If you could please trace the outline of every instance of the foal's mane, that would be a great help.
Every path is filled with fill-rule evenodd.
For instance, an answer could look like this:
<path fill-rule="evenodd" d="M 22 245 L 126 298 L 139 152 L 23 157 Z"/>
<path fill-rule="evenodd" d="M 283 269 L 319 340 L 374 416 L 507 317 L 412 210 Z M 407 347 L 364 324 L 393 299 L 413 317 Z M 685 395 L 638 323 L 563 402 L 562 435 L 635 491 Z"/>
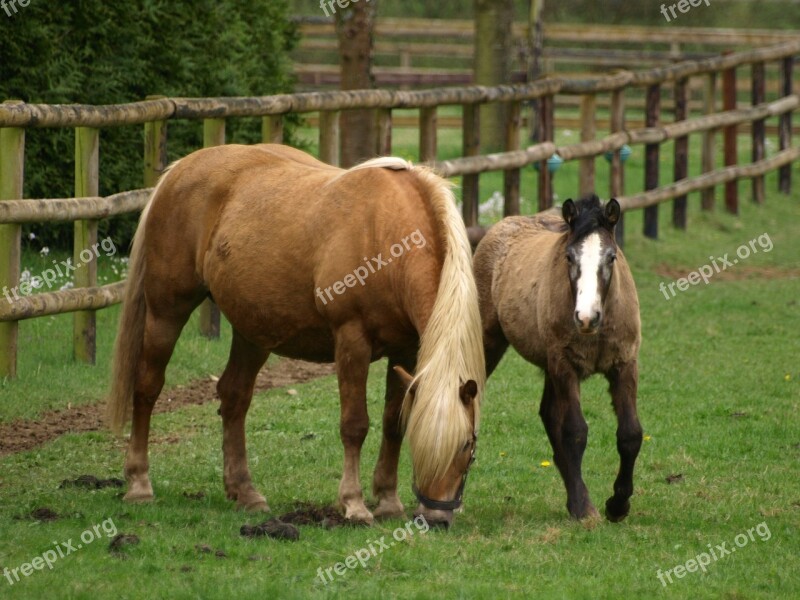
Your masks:
<path fill-rule="evenodd" d="M 409 392 L 404 399 L 401 416 L 409 442 L 417 484 L 421 486 L 443 476 L 465 441 L 472 437 L 473 426 L 459 395 L 460 386 L 471 379 L 478 384 L 478 394 L 474 400 L 475 429 L 479 421 L 481 399 L 485 382 L 485 369 L 477 291 L 472 270 L 472 254 L 464 226 L 456 206 L 451 184 L 426 167 L 413 167 L 401 159 L 376 159 L 358 167 L 380 167 L 412 171 L 426 192 L 425 199 L 433 212 L 444 247 L 444 258 L 437 294 L 427 326 L 421 334 L 413 396 Z"/>
<path fill-rule="evenodd" d="M 575 206 L 577 210 L 577 215 L 574 220 L 572 237 L 575 241 L 579 240 L 596 230 L 602 228 L 611 228 L 606 216 L 603 204 L 597 195 L 593 194 L 575 201 Z M 565 231 L 568 225 L 564 222 Z"/>

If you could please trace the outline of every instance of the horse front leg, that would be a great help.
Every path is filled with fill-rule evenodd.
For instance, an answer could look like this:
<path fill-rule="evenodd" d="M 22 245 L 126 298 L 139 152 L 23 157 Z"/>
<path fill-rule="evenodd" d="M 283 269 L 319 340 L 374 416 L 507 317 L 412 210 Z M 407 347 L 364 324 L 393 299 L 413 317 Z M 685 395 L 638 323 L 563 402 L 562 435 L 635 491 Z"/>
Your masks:
<path fill-rule="evenodd" d="M 344 460 L 343 473 L 339 488 L 338 500 L 347 520 L 372 524 L 373 516 L 364 503 L 360 477 L 360 452 L 368 431 L 369 425 L 366 397 L 366 384 L 372 352 L 360 322 L 350 322 L 339 328 L 335 334 L 335 356 L 341 406 L 340 433 L 344 449 Z"/>
<path fill-rule="evenodd" d="M 582 460 L 588 437 L 588 427 L 581 410 L 579 398 L 579 383 L 577 375 L 572 369 L 553 370 L 545 372 L 545 385 L 540 409 L 540 413 L 554 452 L 554 461 L 560 472 L 567 491 L 567 507 L 571 516 L 578 519 L 600 515 L 590 500 L 588 490 L 582 478 Z"/>
<path fill-rule="evenodd" d="M 405 386 L 393 367 L 400 364 L 409 374 L 414 372 L 415 360 L 399 361 L 390 357 L 387 371 L 385 404 L 383 417 L 382 440 L 379 456 L 374 473 L 372 489 L 373 495 L 379 503 L 373 515 L 377 518 L 387 518 L 404 516 L 404 507 L 397 494 L 398 478 L 398 465 L 403 435 L 400 418 L 403 400 L 406 392 Z"/>
<path fill-rule="evenodd" d="M 633 493 L 633 475 L 635 463 L 642 444 L 642 428 L 638 419 L 636 403 L 638 383 L 638 363 L 634 360 L 615 369 L 607 375 L 613 406 L 618 420 L 617 437 L 617 447 L 620 458 L 620 468 L 614 484 L 614 494 L 606 501 L 606 517 L 613 522 L 618 522 L 625 518 L 630 510 L 630 498 Z"/>

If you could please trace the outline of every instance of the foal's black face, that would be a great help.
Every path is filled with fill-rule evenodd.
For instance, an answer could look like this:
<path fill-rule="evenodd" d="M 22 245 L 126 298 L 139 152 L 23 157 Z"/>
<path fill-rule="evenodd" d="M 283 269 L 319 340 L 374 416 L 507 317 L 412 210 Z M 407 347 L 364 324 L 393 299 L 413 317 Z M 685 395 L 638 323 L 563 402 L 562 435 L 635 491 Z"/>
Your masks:
<path fill-rule="evenodd" d="M 597 333 L 602 323 L 604 302 L 610 285 L 617 249 L 614 237 L 614 227 L 619 220 L 621 209 L 616 199 L 611 199 L 604 206 L 595 195 L 575 202 L 567 199 L 562 208 L 562 215 L 569 228 L 569 235 L 566 252 L 566 258 L 574 307 L 573 316 L 576 327 L 581 334 L 589 335 Z"/>

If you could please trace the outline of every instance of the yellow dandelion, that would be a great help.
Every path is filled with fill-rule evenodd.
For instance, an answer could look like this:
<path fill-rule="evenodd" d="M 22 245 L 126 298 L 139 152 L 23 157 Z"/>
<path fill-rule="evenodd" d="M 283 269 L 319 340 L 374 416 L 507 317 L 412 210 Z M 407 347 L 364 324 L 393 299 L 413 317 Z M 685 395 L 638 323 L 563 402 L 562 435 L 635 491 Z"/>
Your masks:
<path fill-rule="evenodd" d="M 791 379 L 791 374 L 787 374 L 784 376 L 784 380 L 787 382 L 789 382 Z"/>
<path fill-rule="evenodd" d="M 644 435 L 643 437 L 644 441 L 651 441 L 651 439 L 652 439 L 650 435 Z"/>
<path fill-rule="evenodd" d="M 508 455 L 507 454 L 505 451 L 501 451 L 499 454 L 500 457 L 504 457 Z"/>
<path fill-rule="evenodd" d="M 540 466 L 545 468 L 551 466 L 551 465 L 550 461 L 546 460 L 544 460 L 540 462 Z"/>

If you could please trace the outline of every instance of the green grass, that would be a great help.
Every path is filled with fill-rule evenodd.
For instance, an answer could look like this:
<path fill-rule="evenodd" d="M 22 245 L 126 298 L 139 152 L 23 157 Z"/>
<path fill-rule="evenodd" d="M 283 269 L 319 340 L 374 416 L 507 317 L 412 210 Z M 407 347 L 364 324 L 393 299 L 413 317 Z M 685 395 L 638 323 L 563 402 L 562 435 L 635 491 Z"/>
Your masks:
<path fill-rule="evenodd" d="M 798 269 L 800 202 L 771 192 L 764 208 L 752 205 L 744 182 L 741 217 L 697 211 L 697 195 L 691 195 L 689 230 L 676 232 L 669 224 L 669 204 L 661 208 L 661 239 L 650 241 L 641 236 L 641 211 L 626 215 L 626 253 L 638 285 L 643 327 L 638 408 L 647 438 L 639 458 L 631 516 L 623 523 L 587 528 L 568 519 L 563 486 L 555 468 L 540 466 L 552 454 L 537 412 L 543 377 L 511 351 L 487 385 L 478 455 L 465 494 L 466 508 L 449 532 L 416 533 L 325 586 L 316 574 L 383 537 L 389 542 L 401 519 L 367 528 L 327 530 L 303 526 L 299 543 L 243 539 L 239 527 L 258 519 L 235 511 L 222 490 L 220 423 L 215 402 L 153 417 L 151 472 L 157 500 L 148 506 L 123 505 L 116 490 L 57 489 L 61 480 L 89 473 L 104 477 L 120 475 L 125 447 L 103 432 L 64 436 L 41 448 L 0 458 L 0 587 L 3 598 L 134 598 L 312 597 L 617 598 L 622 596 L 716 598 L 791 598 L 800 596 L 800 581 L 792 569 L 799 551 L 800 484 L 795 472 L 800 453 L 800 393 L 798 281 L 786 273 Z M 254 480 L 277 515 L 293 509 L 298 502 L 334 503 L 342 462 L 336 380 L 329 377 L 296 387 L 297 396 L 278 388 L 256 395 L 248 422 L 248 447 Z M 31 417 L 48 408 L 98 400 L 105 389 L 117 310 L 98 313 L 98 367 L 71 364 L 71 318 L 66 316 L 22 322 L 19 378 L 0 387 L 0 420 Z M 583 385 L 582 405 L 591 430 L 583 470 L 595 504 L 601 506 L 610 493 L 617 466 L 613 415 L 603 379 L 593 378 Z M 740 280 L 713 279 L 666 300 L 659 290 L 661 264 L 685 275 L 766 232 L 775 246 L 731 268 L 749 276 Z M 120 532 L 138 535 L 142 542 L 125 550 L 126 560 L 109 555 L 107 534 L 11 587 L 2 575 L 54 547 L 53 542 L 78 541 L 82 532 L 109 519 Z M 169 367 L 168 386 L 222 371 L 227 353 L 228 329 L 219 343 L 202 339 L 191 322 Z M 768 542 L 757 536 L 735 552 L 663 588 L 656 575 L 725 542 L 730 549 L 736 536 L 763 523 L 770 529 Z M 377 455 L 385 362 L 373 365 L 368 392 L 372 427 L 363 451 L 362 480 L 366 491 Z M 412 509 L 410 461 L 402 453 L 400 498 Z M 555 180 L 560 197 L 565 198 L 577 181 L 567 164 Z M 63 516 L 58 522 L 40 523 L 25 516 L 44 505 Z M 629 189 L 638 189 L 641 168 L 635 155 L 629 169 Z M 499 174 L 482 178 L 482 197 L 500 188 Z M 51 260 L 27 254 L 25 263 L 35 275 Z M 457 152 L 458 141 L 444 135 L 441 153 Z M 398 154 L 414 152 L 402 134 L 395 137 Z M 768 267 L 777 278 L 751 276 L 758 267 Z M 198 551 L 198 544 L 225 552 L 225 558 Z M 534 174 L 526 169 L 524 186 L 534 189 Z M 183 493 L 206 492 L 202 500 L 188 500 Z M 101 276 L 115 277 L 110 265 L 101 266 Z M 598 171 L 598 190 L 607 189 L 603 172 Z M 679 474 L 683 481 L 668 485 L 666 477 Z"/>

